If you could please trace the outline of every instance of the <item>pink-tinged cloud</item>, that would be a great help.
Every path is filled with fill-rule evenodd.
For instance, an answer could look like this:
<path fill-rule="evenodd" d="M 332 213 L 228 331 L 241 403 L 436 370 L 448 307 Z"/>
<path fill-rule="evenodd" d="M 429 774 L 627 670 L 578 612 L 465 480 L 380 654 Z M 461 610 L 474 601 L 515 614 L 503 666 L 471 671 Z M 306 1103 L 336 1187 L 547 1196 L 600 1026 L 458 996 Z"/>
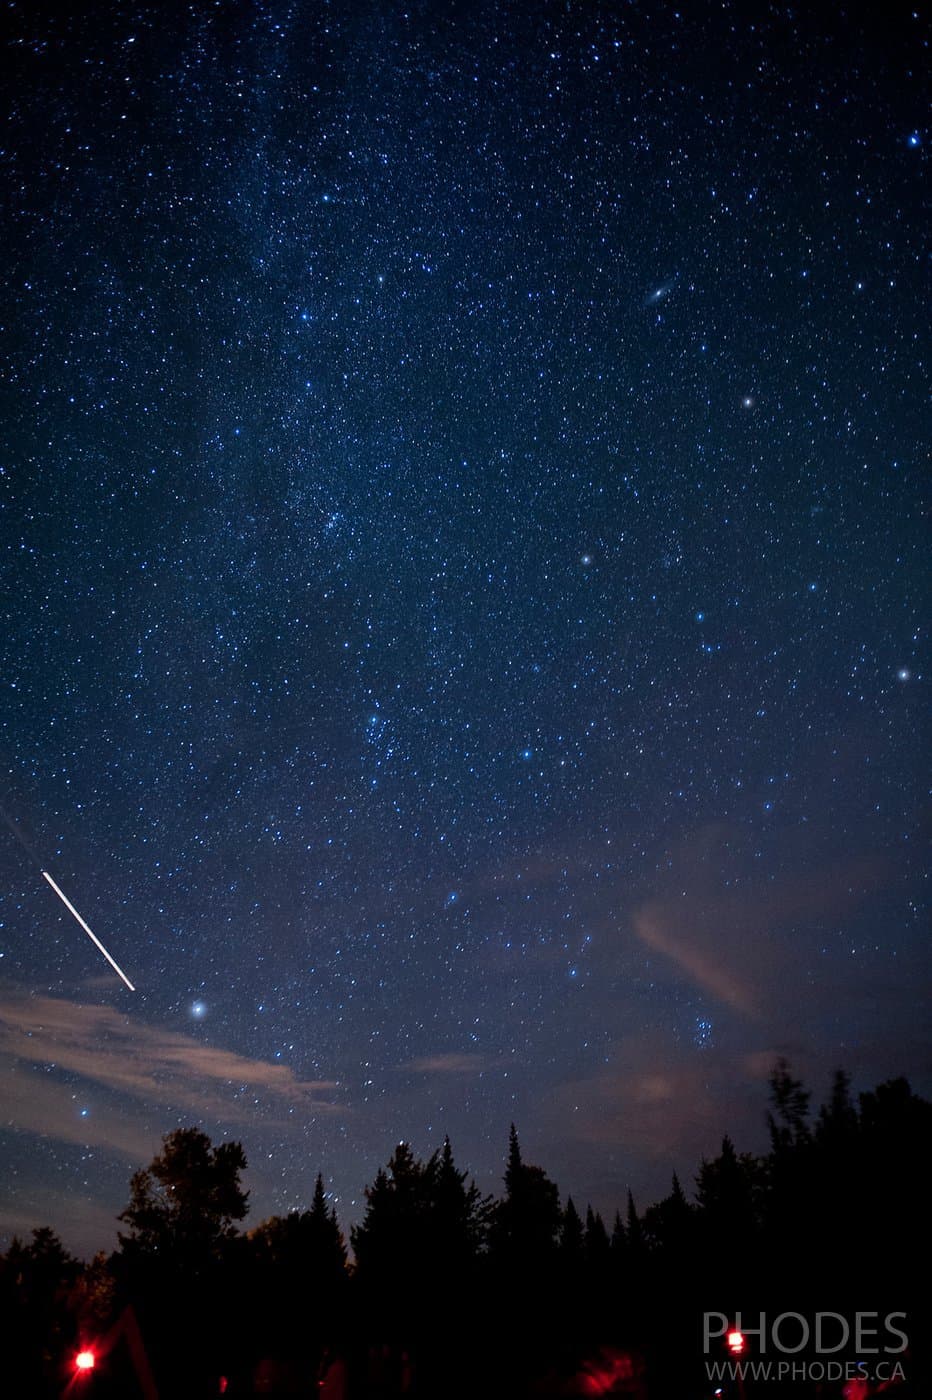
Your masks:
<path fill-rule="evenodd" d="M 884 863 L 868 858 L 846 858 L 808 868 L 804 865 L 765 885 L 737 863 L 733 888 L 725 890 L 710 877 L 710 870 L 721 870 L 728 846 L 726 827 L 712 826 L 695 833 L 678 852 L 673 865 L 677 893 L 650 900 L 634 911 L 631 922 L 636 936 L 649 950 L 662 954 L 706 992 L 749 1019 L 760 1019 L 776 991 L 791 975 L 792 937 L 805 937 L 806 928 L 826 919 L 840 920 L 881 885 L 890 871 Z"/>
<path fill-rule="evenodd" d="M 750 1016 L 758 1016 L 756 996 L 749 982 L 729 965 L 731 960 L 740 957 L 739 951 L 720 940 L 707 940 L 706 930 L 679 930 L 668 906 L 658 904 L 639 910 L 634 917 L 634 929 L 640 939 L 649 948 L 670 958 L 705 990 L 734 1009 Z"/>
<path fill-rule="evenodd" d="M 67 1204 L 67 1224 L 62 1233 L 64 1245 L 86 1255 L 99 1248 L 107 1250 L 115 1248 L 117 1241 L 117 1223 L 114 1212 L 91 1197 L 69 1192 Z M 28 1241 L 32 1230 L 62 1214 L 61 1192 L 36 1187 L 18 1190 L 16 1203 L 0 1203 L 0 1247 L 14 1235 Z"/>
<path fill-rule="evenodd" d="M 148 1108 L 171 1107 L 231 1121 L 249 1121 L 255 1116 L 256 1100 L 275 1111 L 299 1105 L 308 1111 L 336 1111 L 331 1098 L 338 1085 L 328 1081 L 301 1081 L 288 1066 L 248 1058 L 221 1048 L 205 1045 L 186 1035 L 153 1026 L 104 1006 L 85 1004 L 49 997 L 0 1000 L 0 1052 L 12 1060 L 8 1084 L 21 1083 L 26 1074 L 33 1085 L 38 1082 L 34 1066 L 50 1066 L 130 1097 Z"/>
<path fill-rule="evenodd" d="M 607 1048 L 607 1063 L 582 1076 L 554 1087 L 538 1111 L 537 1132 L 562 1146 L 560 1150 L 569 1163 L 597 1150 L 617 1165 L 611 1169 L 623 1186 L 630 1175 L 643 1178 L 654 1168 L 685 1170 L 719 1149 L 724 1124 L 746 1144 L 762 1134 L 767 1101 L 766 1078 L 772 1071 L 777 1052 L 761 1047 L 736 1058 L 732 1048 L 710 1048 L 699 1053 L 655 1030 L 621 1038 Z"/>
<path fill-rule="evenodd" d="M 141 1104 L 122 1100 L 118 1105 L 95 1101 L 93 1113 L 86 1117 L 80 1116 L 80 1107 L 90 1095 L 76 1096 L 72 1085 L 55 1078 L 36 1066 L 3 1056 L 0 1060 L 3 1123 L 9 1129 L 87 1148 L 105 1148 L 116 1154 L 134 1160 L 141 1160 L 152 1153 L 154 1142 Z"/>

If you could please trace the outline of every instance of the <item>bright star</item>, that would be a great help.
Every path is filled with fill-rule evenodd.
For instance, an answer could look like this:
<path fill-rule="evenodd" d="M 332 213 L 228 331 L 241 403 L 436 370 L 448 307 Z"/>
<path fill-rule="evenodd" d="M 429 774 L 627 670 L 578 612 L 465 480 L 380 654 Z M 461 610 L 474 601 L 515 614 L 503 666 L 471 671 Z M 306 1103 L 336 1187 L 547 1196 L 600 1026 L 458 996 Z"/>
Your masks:
<path fill-rule="evenodd" d="M 712 1043 L 713 1025 L 712 1021 L 704 1017 L 697 1016 L 695 1019 L 693 1039 L 695 1045 L 699 1048 L 708 1048 Z"/>
<path fill-rule="evenodd" d="M 203 1019 L 207 1011 L 207 1006 L 202 1000 L 195 1000 L 190 1007 L 190 1013 L 193 1018 L 198 1019 Z"/>

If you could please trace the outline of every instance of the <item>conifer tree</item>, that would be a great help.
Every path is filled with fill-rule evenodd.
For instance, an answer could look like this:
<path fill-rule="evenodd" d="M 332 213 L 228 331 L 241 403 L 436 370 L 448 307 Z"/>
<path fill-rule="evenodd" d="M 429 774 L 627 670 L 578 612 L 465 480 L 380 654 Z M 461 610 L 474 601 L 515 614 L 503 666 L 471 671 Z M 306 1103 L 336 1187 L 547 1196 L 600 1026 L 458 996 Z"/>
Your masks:
<path fill-rule="evenodd" d="M 558 1189 L 541 1168 L 524 1164 L 516 1131 L 513 1123 L 510 1130 L 508 1155 L 505 1176 L 506 1193 L 495 1209 L 490 1243 L 497 1257 L 524 1271 L 535 1271 L 552 1259 L 561 1226 L 561 1215 Z"/>
<path fill-rule="evenodd" d="M 642 1224 L 636 1208 L 632 1192 L 629 1188 L 627 1195 L 627 1215 L 625 1235 L 628 1252 L 632 1262 L 638 1262 L 643 1258 L 646 1248 Z"/>
<path fill-rule="evenodd" d="M 582 1221 L 571 1197 L 568 1197 L 562 1216 L 560 1231 L 560 1245 L 561 1263 L 565 1269 L 577 1269 L 581 1266 L 584 1256 L 584 1230 Z"/>
<path fill-rule="evenodd" d="M 808 1120 L 810 1092 L 804 1088 L 802 1082 L 791 1075 L 787 1060 L 781 1057 L 777 1062 L 769 1080 L 771 1101 L 774 1110 L 768 1117 L 772 1148 L 775 1153 L 787 1152 L 793 1148 L 799 1148 L 809 1141 L 810 1135 Z"/>
<path fill-rule="evenodd" d="M 590 1270 L 597 1274 L 601 1273 L 609 1262 L 611 1248 L 608 1234 L 601 1215 L 593 1211 L 591 1205 L 587 1205 L 585 1231 L 585 1254 Z"/>

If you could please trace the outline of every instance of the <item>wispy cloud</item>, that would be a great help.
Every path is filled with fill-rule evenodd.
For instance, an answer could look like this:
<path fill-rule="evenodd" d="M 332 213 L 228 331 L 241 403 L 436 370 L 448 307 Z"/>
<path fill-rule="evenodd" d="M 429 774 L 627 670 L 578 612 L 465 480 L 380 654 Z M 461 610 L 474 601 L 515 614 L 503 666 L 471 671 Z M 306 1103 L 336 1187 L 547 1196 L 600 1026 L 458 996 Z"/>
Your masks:
<path fill-rule="evenodd" d="M 88 1094 L 76 1096 L 73 1086 L 35 1066 L 4 1055 L 0 1060 L 0 1076 L 3 1086 L 3 1121 L 6 1127 L 18 1133 L 29 1133 L 86 1148 L 104 1148 L 117 1155 L 138 1161 L 150 1154 L 155 1144 L 141 1104 L 95 1102 L 93 1113 L 88 1116 L 80 1116 L 80 1107 L 86 1105 Z"/>
<path fill-rule="evenodd" d="M 779 1051 L 759 1044 L 757 1049 L 736 1054 L 734 1045 L 697 1053 L 657 1031 L 618 1039 L 608 1048 L 607 1064 L 582 1077 L 555 1087 L 541 1110 L 539 1128 L 562 1145 L 563 1156 L 571 1163 L 595 1150 L 608 1156 L 622 1185 L 648 1181 L 654 1168 L 689 1170 L 703 1156 L 717 1152 L 725 1124 L 744 1146 L 760 1144 L 767 1098 L 766 1081 Z"/>
<path fill-rule="evenodd" d="M 48 997 L 7 999 L 0 1001 L 0 1051 L 13 1062 L 7 1084 L 37 1083 L 35 1071 L 27 1075 L 26 1066 L 46 1066 L 132 1098 L 149 1108 L 174 1108 L 235 1122 L 253 1119 L 257 1099 L 279 1109 L 298 1106 L 318 1112 L 334 1109 L 333 1095 L 338 1086 L 332 1081 L 301 1081 L 289 1066 L 249 1058 L 122 1014 L 109 1007 Z M 30 1090 L 19 1096 L 18 1111 L 25 1109 Z"/>
<path fill-rule="evenodd" d="M 68 1245 L 87 1256 L 97 1249 L 111 1249 L 116 1246 L 117 1224 L 115 1212 L 87 1195 L 69 1193 L 67 1203 Z M 34 1229 L 61 1214 L 62 1206 L 61 1193 L 45 1188 L 35 1188 L 26 1193 L 21 1193 L 18 1202 L 0 1205 L 0 1244 L 7 1242 L 15 1234 L 26 1241 Z"/>
<path fill-rule="evenodd" d="M 738 974 L 729 961 L 737 950 L 728 947 L 721 934 L 709 936 L 709 929 L 684 927 L 683 912 L 658 902 L 641 909 L 634 915 L 633 924 L 636 934 L 647 947 L 670 958 L 702 988 L 734 1009 L 753 1016 L 758 1014 L 755 994 L 747 978 Z"/>
<path fill-rule="evenodd" d="M 848 857 L 817 863 L 800 858 L 796 867 L 765 883 L 729 852 L 727 827 L 712 825 L 695 832 L 674 856 L 671 881 L 676 891 L 644 902 L 632 912 L 631 927 L 643 945 L 669 959 L 701 989 L 749 1019 L 761 1019 L 765 1004 L 771 1005 L 792 953 L 792 940 L 828 919 L 841 920 L 878 888 L 889 873 L 886 865 L 877 859 Z M 730 867 L 736 876 L 728 889 L 723 889 L 719 871 Z"/>

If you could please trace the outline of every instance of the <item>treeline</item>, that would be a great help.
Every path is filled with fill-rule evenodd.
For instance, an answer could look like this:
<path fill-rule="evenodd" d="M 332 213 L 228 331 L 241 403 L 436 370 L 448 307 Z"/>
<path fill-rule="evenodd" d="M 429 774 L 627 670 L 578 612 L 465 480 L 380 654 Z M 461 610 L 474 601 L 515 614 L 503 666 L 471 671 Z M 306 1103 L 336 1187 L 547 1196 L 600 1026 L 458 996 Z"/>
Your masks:
<path fill-rule="evenodd" d="M 456 1163 L 450 1142 L 422 1161 L 402 1142 L 366 1191 L 366 1212 L 347 1240 L 318 1175 L 311 1207 L 243 1230 L 248 1208 L 245 1153 L 237 1142 L 215 1146 L 196 1128 L 172 1132 L 149 1167 L 133 1176 L 116 1252 L 83 1265 L 69 1256 L 51 1230 L 36 1230 L 30 1243 L 15 1240 L 0 1261 L 0 1314 L 12 1337 L 5 1367 L 13 1395 L 48 1397 L 80 1384 L 87 1395 L 186 1397 L 317 1393 L 335 1397 L 468 1397 L 617 1394 L 657 1397 L 711 1396 L 703 1347 L 703 1314 L 904 1312 L 910 1344 L 904 1363 L 912 1394 L 927 1373 L 916 1284 L 928 1256 L 929 1144 L 932 1140 L 932 1106 L 898 1078 L 852 1100 L 847 1075 L 837 1072 L 828 1101 L 813 1115 L 808 1092 L 781 1061 L 770 1080 L 769 1151 L 760 1156 L 739 1152 L 727 1136 L 716 1158 L 702 1162 L 689 1195 L 674 1175 L 668 1197 L 640 1212 L 631 1196 L 611 1219 L 561 1193 L 543 1169 L 524 1160 L 516 1130 L 511 1128 L 501 1197 L 486 1196 Z M 94 1354 L 94 1369 L 76 1376 L 73 1359 L 82 1347 Z M 830 1386 L 800 1383 L 793 1394 L 842 1394 Z"/>

